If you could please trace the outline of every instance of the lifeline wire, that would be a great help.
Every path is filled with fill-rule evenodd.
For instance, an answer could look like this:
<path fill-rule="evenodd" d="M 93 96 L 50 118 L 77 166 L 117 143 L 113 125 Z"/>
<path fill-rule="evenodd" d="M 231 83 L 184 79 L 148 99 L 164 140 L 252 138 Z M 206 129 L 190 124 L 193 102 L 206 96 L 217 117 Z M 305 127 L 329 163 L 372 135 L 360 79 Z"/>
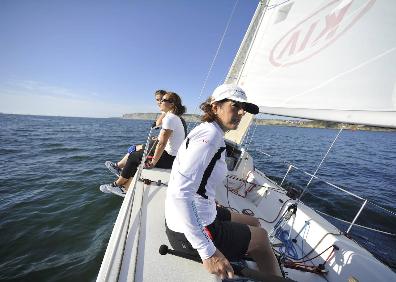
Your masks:
<path fill-rule="evenodd" d="M 310 179 L 306 186 L 300 195 L 297 201 L 297 205 L 300 202 L 302 197 L 308 188 L 308 187 L 313 179 L 316 175 L 316 174 L 324 161 L 338 138 L 343 129 L 343 126 L 339 131 L 325 155 L 316 169 L 314 173 Z"/>
<path fill-rule="evenodd" d="M 255 152 L 262 154 L 269 157 L 273 158 L 278 161 L 293 167 L 294 169 L 301 170 L 303 173 L 312 177 L 314 175 L 305 171 L 301 168 L 296 166 L 288 161 L 285 161 L 280 158 L 267 153 L 263 151 L 259 150 L 256 149 Z M 316 176 L 314 176 L 315 179 L 319 179 L 325 183 L 358 199 L 365 200 L 367 199 L 365 199 L 359 196 L 339 187 Z M 376 229 L 361 225 L 357 224 L 353 224 L 356 226 L 376 232 L 391 236 L 396 236 L 396 233 L 387 232 L 382 230 Z M 392 216 L 396 216 L 396 213 L 374 203 L 374 202 L 367 200 L 368 203 L 392 215 Z M 334 216 L 330 215 L 318 210 L 314 210 L 317 212 L 333 218 L 342 222 L 351 224 L 351 222 L 344 220 Z M 309 194 L 313 197 L 320 199 L 320 198 L 313 194 Z"/>

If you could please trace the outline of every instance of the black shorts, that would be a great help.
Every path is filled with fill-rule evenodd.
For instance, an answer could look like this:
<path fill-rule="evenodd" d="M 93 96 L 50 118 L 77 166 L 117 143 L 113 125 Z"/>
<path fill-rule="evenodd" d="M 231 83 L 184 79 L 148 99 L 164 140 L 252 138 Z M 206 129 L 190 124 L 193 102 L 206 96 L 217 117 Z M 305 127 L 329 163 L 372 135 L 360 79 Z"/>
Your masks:
<path fill-rule="evenodd" d="M 144 147 L 143 145 L 143 149 L 130 153 L 128 157 L 127 161 L 121 173 L 121 177 L 128 179 L 131 177 L 133 177 L 137 170 L 137 169 L 141 162 L 144 152 Z M 164 150 L 161 156 L 156 165 L 157 168 L 171 169 L 175 156 L 173 156 L 169 154 Z M 155 155 L 154 154 L 153 150 L 150 149 L 149 154 L 151 156 Z"/>
<path fill-rule="evenodd" d="M 207 234 L 212 240 L 217 249 L 219 249 L 229 261 L 236 261 L 244 258 L 248 249 L 251 238 L 251 233 L 248 225 L 238 223 L 230 221 L 231 217 L 230 211 L 224 208 L 217 207 L 217 215 L 215 221 L 204 228 Z M 175 250 L 195 256 L 199 258 L 198 252 L 191 245 L 183 233 L 176 232 L 171 230 L 166 225 L 166 233 L 171 245 Z"/>

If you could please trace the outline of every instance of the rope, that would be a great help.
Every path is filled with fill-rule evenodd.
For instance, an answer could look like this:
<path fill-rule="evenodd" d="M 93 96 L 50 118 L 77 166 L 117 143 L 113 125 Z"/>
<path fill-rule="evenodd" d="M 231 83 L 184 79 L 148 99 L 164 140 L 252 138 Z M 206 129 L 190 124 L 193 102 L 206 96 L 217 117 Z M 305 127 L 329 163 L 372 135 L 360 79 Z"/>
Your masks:
<path fill-rule="evenodd" d="M 206 87 L 207 82 L 210 76 L 216 60 L 223 43 L 225 36 L 229 28 L 231 22 L 234 15 L 234 13 L 239 2 L 239 0 L 236 0 L 230 15 L 227 22 L 226 27 L 223 33 L 216 51 L 213 59 L 210 66 L 206 76 L 203 83 L 200 93 L 198 97 L 198 101 L 200 101 L 201 98 L 204 91 Z M 194 128 L 198 122 L 194 122 Z M 198 111 L 199 110 L 199 106 L 197 106 Z M 188 132 L 190 129 L 188 125 L 188 127 Z"/>
<path fill-rule="evenodd" d="M 311 250 L 306 254 L 300 258 L 293 260 L 296 262 L 305 262 L 310 261 L 315 258 L 319 256 L 325 252 L 325 251 L 329 249 L 329 247 L 327 248 L 323 251 L 320 254 L 308 259 L 306 258 L 311 254 L 312 254 L 321 243 L 324 239 L 326 237 L 329 235 L 337 236 L 341 236 L 344 234 L 340 233 L 333 233 L 329 232 L 325 234 Z M 277 253 L 281 253 L 280 252 L 274 249 Z M 332 247 L 333 245 L 329 246 Z"/>
<path fill-rule="evenodd" d="M 233 192 L 233 190 L 229 187 L 228 186 L 228 178 L 230 177 L 227 177 L 227 185 L 225 186 L 227 190 L 226 196 L 227 196 L 228 207 L 227 208 L 238 213 L 241 213 L 240 211 L 234 208 L 230 205 L 229 197 L 229 193 L 230 191 L 234 194 L 240 197 L 245 198 L 245 197 Z M 263 218 L 259 217 L 255 217 L 259 220 L 261 220 L 267 223 L 274 223 L 278 218 L 286 204 L 290 201 L 291 201 L 291 199 L 287 199 L 280 208 L 278 213 L 274 219 L 272 220 L 267 220 Z M 242 212 L 243 214 L 253 216 L 255 216 L 254 212 L 252 210 L 248 209 L 243 209 Z M 273 187 L 268 187 L 269 190 L 274 190 L 277 192 L 279 192 L 275 189 L 270 189 Z M 257 185 L 256 187 L 263 187 L 265 186 L 261 186 Z M 288 211 L 286 210 L 283 215 Z M 235 179 L 238 179 L 236 176 Z"/>
<path fill-rule="evenodd" d="M 282 242 L 282 244 L 279 248 L 279 253 L 285 254 L 285 256 L 287 256 L 289 258 L 297 259 L 298 257 L 297 251 L 292 240 L 290 239 L 289 238 L 289 233 L 288 231 L 283 229 L 284 228 L 278 228 L 274 236 Z"/>

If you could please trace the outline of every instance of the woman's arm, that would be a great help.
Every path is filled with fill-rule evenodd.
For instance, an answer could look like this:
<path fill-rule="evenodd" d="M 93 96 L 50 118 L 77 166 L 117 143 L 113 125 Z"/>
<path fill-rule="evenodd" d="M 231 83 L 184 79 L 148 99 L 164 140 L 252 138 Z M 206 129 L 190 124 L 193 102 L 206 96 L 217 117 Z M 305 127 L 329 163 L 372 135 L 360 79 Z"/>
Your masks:
<path fill-rule="evenodd" d="M 174 130 L 166 129 L 162 129 L 159 136 L 158 137 L 158 141 L 153 157 L 149 163 L 147 165 L 148 168 L 151 168 L 155 166 L 158 161 L 161 157 L 167 143 L 173 131 Z"/>
<path fill-rule="evenodd" d="M 161 113 L 160 115 L 157 119 L 155 123 L 157 127 L 161 126 L 163 118 L 165 117 L 166 113 L 162 112 L 164 113 Z"/>
<path fill-rule="evenodd" d="M 168 184 L 167 201 L 169 205 L 168 214 L 168 218 L 171 224 L 177 224 L 193 247 L 197 250 L 203 260 L 210 257 L 215 253 L 216 249 L 213 243 L 208 237 L 203 228 L 202 221 L 197 212 L 197 205 L 200 202 L 195 202 L 195 198 L 202 183 L 205 171 L 218 150 L 220 146 L 221 137 L 216 136 L 215 132 L 206 131 L 205 127 L 201 131 L 191 135 L 190 138 L 185 140 L 180 147 L 172 169 L 171 178 Z M 211 189 L 215 189 L 215 187 L 204 187 Z"/>

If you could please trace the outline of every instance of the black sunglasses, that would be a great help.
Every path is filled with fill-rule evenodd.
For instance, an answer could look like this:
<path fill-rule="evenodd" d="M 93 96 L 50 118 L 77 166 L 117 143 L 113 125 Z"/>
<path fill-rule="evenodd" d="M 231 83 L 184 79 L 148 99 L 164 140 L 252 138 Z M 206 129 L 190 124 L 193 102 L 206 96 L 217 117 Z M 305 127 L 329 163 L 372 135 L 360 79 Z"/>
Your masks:
<path fill-rule="evenodd" d="M 162 104 L 162 102 L 173 103 L 173 100 L 169 99 L 164 99 L 164 97 L 161 101 Z"/>
<path fill-rule="evenodd" d="M 245 110 L 246 106 L 246 104 L 242 102 L 236 101 L 229 99 L 225 99 L 222 101 L 229 101 L 233 103 L 231 104 L 235 107 Z"/>

